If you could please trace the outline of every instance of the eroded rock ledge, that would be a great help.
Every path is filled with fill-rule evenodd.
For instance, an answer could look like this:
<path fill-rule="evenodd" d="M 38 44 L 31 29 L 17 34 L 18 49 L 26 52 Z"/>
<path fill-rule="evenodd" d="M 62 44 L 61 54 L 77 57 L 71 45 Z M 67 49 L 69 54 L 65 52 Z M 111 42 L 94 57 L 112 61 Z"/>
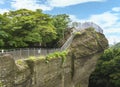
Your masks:
<path fill-rule="evenodd" d="M 95 32 L 93 29 L 86 29 L 81 32 L 77 33 L 76 34 L 71 45 L 68 50 L 69 50 L 68 54 L 64 63 L 62 58 L 53 58 L 46 62 L 46 59 L 34 58 L 33 59 L 29 58 L 27 59 L 14 61 L 12 57 L 13 56 L 7 55 L 1 56 L 0 59 L 0 87 L 88 87 L 88 79 L 91 73 L 94 69 L 97 61 L 101 54 L 108 46 L 108 42 L 104 35 L 100 33 Z"/>

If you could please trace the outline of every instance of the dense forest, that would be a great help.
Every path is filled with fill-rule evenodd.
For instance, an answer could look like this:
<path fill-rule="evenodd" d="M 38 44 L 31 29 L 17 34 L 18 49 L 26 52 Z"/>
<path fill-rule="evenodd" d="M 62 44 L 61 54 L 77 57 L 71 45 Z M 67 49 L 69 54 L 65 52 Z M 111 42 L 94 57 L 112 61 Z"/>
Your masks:
<path fill-rule="evenodd" d="M 101 57 L 98 62 L 95 70 L 91 75 L 89 81 L 89 87 L 120 87 L 120 43 L 117 43 L 117 44 L 104 51 L 103 55 Z"/>
<path fill-rule="evenodd" d="M 11 11 L 7 12 L 3 14 L 0 14 L 0 47 L 14 47 L 12 48 L 19 47 L 24 47 L 41 46 L 45 47 L 50 46 L 52 47 L 55 44 L 61 39 L 63 38 L 66 30 L 67 30 L 68 24 L 70 21 L 69 16 L 65 14 L 51 15 L 43 13 L 42 10 L 38 9 L 35 11 L 33 11 L 25 9 L 19 9 L 21 10 Z"/>

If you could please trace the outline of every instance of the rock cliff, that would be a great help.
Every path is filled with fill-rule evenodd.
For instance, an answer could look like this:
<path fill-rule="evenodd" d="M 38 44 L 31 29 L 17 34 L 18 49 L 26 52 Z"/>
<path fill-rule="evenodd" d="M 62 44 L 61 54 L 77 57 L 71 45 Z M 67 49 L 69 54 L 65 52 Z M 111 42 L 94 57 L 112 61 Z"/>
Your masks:
<path fill-rule="evenodd" d="M 100 56 L 103 52 L 108 46 L 108 42 L 104 35 L 100 33 L 95 31 L 94 29 L 90 28 L 87 29 L 82 31 L 83 32 L 77 33 L 76 32 L 76 36 L 74 38 L 70 48 L 69 47 L 70 51 L 68 55 L 70 56 L 67 58 L 71 58 L 72 60 L 72 73 L 73 81 L 75 85 L 75 87 L 88 87 L 89 82 L 88 84 L 89 77 L 92 72 L 94 69 L 98 59 L 99 59 Z"/>
<path fill-rule="evenodd" d="M 7 55 L 1 56 L 0 59 L 0 87 L 88 87 L 88 80 L 91 73 L 94 69 L 97 61 L 101 54 L 108 46 L 108 42 L 104 35 L 95 31 L 93 30 L 95 29 L 90 28 L 77 33 L 75 33 L 75 36 L 72 43 L 68 49 L 68 53 L 64 61 L 62 60 L 64 59 L 59 56 L 56 56 L 56 58 L 52 58 L 48 60 L 39 58 L 31 58 L 14 61 L 12 57 L 13 56 Z"/>

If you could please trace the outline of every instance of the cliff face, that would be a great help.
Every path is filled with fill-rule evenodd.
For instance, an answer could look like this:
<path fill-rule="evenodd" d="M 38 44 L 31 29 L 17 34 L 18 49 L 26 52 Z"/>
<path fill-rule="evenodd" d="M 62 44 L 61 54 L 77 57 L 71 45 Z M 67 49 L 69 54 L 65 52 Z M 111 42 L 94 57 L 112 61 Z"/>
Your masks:
<path fill-rule="evenodd" d="M 0 87 L 43 87 L 87 87 L 88 85 L 88 79 L 91 73 L 94 69 L 97 61 L 103 51 L 103 50 L 107 48 L 108 44 L 107 40 L 104 35 L 96 32 L 92 29 L 86 29 L 88 30 L 84 30 L 81 32 L 76 34 L 71 45 L 68 50 L 69 50 L 68 54 L 64 63 L 62 58 L 54 58 L 49 60 L 49 62 L 44 59 L 36 58 L 20 60 L 15 61 L 8 55 L 7 55 L 0 57 Z"/>
<path fill-rule="evenodd" d="M 102 53 L 103 53 L 104 49 L 106 49 L 108 46 L 108 42 L 104 35 L 100 33 L 96 32 L 91 28 L 92 29 L 88 29 L 84 30 L 80 33 L 76 34 L 76 35 L 70 48 L 69 58 L 73 59 L 72 60 L 72 64 L 73 70 L 72 68 L 73 77 L 73 81 L 75 85 L 75 87 L 88 87 L 89 82 L 88 84 L 89 77 L 92 72 L 94 69 L 97 62 L 97 61 Z"/>

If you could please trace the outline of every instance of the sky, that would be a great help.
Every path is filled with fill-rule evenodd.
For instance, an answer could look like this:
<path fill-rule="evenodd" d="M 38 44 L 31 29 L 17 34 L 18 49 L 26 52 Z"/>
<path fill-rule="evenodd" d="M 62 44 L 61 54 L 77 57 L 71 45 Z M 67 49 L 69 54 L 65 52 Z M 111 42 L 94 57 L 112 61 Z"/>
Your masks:
<path fill-rule="evenodd" d="M 7 12 L 10 10 L 17 10 L 23 8 L 29 9 L 32 10 L 38 9 L 42 9 L 44 13 L 47 13 L 52 15 L 63 14 L 68 14 L 70 17 L 72 21 L 83 22 L 93 22 L 97 24 L 103 29 L 104 33 L 107 38 L 109 42 L 109 44 L 113 44 L 119 42 L 120 42 L 120 0 L 0 0 L 0 14 L 4 14 L 2 13 Z"/>

